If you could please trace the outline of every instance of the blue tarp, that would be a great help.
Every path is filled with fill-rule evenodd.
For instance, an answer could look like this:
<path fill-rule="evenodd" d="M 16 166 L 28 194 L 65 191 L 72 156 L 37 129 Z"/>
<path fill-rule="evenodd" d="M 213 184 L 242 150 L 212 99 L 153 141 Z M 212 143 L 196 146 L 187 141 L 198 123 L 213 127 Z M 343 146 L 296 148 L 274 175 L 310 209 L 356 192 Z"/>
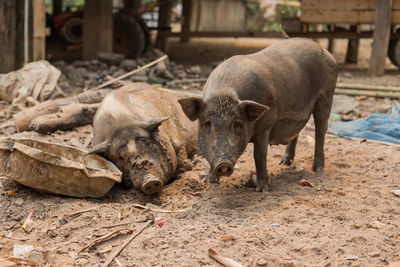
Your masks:
<path fill-rule="evenodd" d="M 398 144 L 400 144 L 400 105 L 395 105 L 389 113 L 381 115 L 379 112 L 377 112 L 367 117 L 362 119 L 345 122 L 331 122 L 329 126 L 329 132 L 339 136 L 346 137 L 352 137 L 363 138 Z"/>

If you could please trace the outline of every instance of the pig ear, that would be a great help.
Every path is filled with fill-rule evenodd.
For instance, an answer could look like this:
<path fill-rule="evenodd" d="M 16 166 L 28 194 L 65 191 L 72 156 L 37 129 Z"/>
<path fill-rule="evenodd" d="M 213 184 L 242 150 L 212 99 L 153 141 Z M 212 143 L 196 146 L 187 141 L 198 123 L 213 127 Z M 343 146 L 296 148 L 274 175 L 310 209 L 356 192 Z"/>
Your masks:
<path fill-rule="evenodd" d="M 104 142 L 98 144 L 93 147 L 90 151 L 86 153 L 86 155 L 93 154 L 104 155 L 106 152 L 109 146 L 108 141 L 104 141 Z"/>
<path fill-rule="evenodd" d="M 194 97 L 190 97 L 188 98 L 179 99 L 178 101 L 181 106 L 183 111 L 188 118 L 193 121 L 194 121 L 199 118 L 199 114 L 204 105 L 203 99 Z"/>
<path fill-rule="evenodd" d="M 156 118 L 151 120 L 147 122 L 144 128 L 148 131 L 151 132 L 155 131 L 161 124 L 163 122 L 170 118 L 170 116 L 166 116 L 168 117 Z"/>
<path fill-rule="evenodd" d="M 257 103 L 253 101 L 247 100 L 243 100 L 245 101 L 240 101 L 239 106 L 242 111 L 246 114 L 247 118 L 249 121 L 253 121 L 261 117 L 264 113 L 266 111 L 270 109 L 268 106 Z"/>

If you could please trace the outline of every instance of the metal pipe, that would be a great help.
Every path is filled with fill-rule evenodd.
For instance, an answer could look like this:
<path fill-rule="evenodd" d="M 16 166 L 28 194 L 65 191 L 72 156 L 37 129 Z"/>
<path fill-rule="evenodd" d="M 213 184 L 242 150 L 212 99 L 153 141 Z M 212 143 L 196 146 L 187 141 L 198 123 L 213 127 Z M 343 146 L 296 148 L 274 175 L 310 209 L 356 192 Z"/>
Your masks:
<path fill-rule="evenodd" d="M 28 63 L 29 59 L 29 34 L 28 36 L 29 30 L 28 32 L 29 24 L 29 0 L 25 0 L 24 11 L 24 64 Z"/>

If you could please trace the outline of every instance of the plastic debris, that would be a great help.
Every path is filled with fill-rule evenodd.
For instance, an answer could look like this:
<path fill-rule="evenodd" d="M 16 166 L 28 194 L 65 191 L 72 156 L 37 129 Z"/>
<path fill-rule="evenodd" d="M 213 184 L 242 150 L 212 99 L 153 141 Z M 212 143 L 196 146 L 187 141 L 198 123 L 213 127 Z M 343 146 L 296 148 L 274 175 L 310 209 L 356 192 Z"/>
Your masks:
<path fill-rule="evenodd" d="M 303 186 L 307 186 L 314 187 L 314 185 L 310 182 L 304 179 L 300 179 L 302 180 L 299 180 L 299 184 Z"/>
<path fill-rule="evenodd" d="M 13 195 L 17 193 L 17 190 L 11 190 L 7 192 L 7 195 Z"/>
<path fill-rule="evenodd" d="M 30 210 L 28 215 L 22 227 L 26 232 L 29 232 L 31 227 L 30 227 L 32 223 L 32 217 L 34 209 L 33 206 Z"/>
<path fill-rule="evenodd" d="M 330 119 L 333 121 L 340 121 L 340 115 L 336 113 L 332 113 L 334 112 L 330 113 Z"/>
<path fill-rule="evenodd" d="M 13 257 L 24 258 L 29 254 L 27 253 L 29 253 L 34 250 L 34 247 L 30 245 L 25 245 L 15 244 L 13 248 Z"/>
<path fill-rule="evenodd" d="M 400 197 L 400 190 L 398 189 L 396 190 L 392 190 L 392 193 L 396 196 Z"/>
<path fill-rule="evenodd" d="M 161 219 L 163 218 L 156 217 L 154 221 L 157 226 L 161 227 L 166 223 L 170 222 L 172 221 L 166 220 Z"/>
<path fill-rule="evenodd" d="M 276 223 L 274 223 L 270 225 L 272 226 L 270 227 L 280 227 L 280 224 Z"/>
<path fill-rule="evenodd" d="M 358 260 L 358 256 L 354 255 L 348 255 L 346 258 L 346 260 Z"/>

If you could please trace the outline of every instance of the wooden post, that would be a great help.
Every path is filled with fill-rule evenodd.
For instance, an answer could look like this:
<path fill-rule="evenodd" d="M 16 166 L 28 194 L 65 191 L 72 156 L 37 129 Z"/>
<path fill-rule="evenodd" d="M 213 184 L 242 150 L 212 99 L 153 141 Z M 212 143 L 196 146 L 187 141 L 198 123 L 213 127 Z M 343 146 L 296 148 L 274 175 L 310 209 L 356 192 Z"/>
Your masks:
<path fill-rule="evenodd" d="M 191 31 L 192 11 L 192 6 L 193 0 L 183 0 L 182 7 L 182 13 L 183 17 L 181 26 L 182 28 L 182 33 L 185 34 L 189 33 Z M 190 38 L 187 36 L 182 36 L 181 38 L 181 42 L 185 43 L 189 41 Z"/>
<path fill-rule="evenodd" d="M 158 28 L 159 28 L 157 36 L 156 45 L 155 45 L 157 48 L 165 51 L 166 49 L 167 38 L 166 37 L 163 33 L 168 32 L 170 32 L 170 24 L 172 11 L 173 1 L 169 0 L 165 1 L 162 1 L 160 5 L 159 10 Z"/>
<path fill-rule="evenodd" d="M 345 62 L 348 63 L 357 63 L 358 56 L 359 40 L 360 39 L 348 39 L 348 44 Z M 357 31 L 357 27 L 356 26 L 352 26 L 351 25 L 350 30 L 355 32 Z"/>
<path fill-rule="evenodd" d="M 112 52 L 113 46 L 113 28 L 112 5 L 112 0 L 86 0 L 84 10 L 83 37 L 83 59 L 92 59 L 96 58 L 99 52 Z"/>
<path fill-rule="evenodd" d="M 33 38 L 32 42 L 33 48 L 32 58 L 34 62 L 35 61 L 45 59 L 46 55 L 45 53 L 46 43 L 46 16 L 45 12 L 46 12 L 45 0 L 33 0 Z"/>
<path fill-rule="evenodd" d="M 7 0 L 0 0 L 0 52 L 0 73 L 3 73 L 15 70 L 16 64 L 15 56 L 16 54 L 16 2 Z"/>
<path fill-rule="evenodd" d="M 372 75 L 383 75 L 385 66 L 385 61 L 387 54 L 390 36 L 391 22 L 391 14 L 392 0 L 376 0 L 376 4 L 375 25 L 373 36 L 373 44 L 370 63 L 369 73 Z"/>

